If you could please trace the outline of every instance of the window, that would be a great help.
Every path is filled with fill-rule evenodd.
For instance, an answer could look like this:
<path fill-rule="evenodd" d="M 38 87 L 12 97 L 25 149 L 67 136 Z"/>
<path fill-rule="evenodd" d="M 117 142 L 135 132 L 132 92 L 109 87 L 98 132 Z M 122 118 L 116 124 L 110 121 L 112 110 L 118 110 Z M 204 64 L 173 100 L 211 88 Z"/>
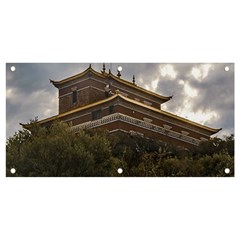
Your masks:
<path fill-rule="evenodd" d="M 77 92 L 75 89 L 72 93 L 72 104 L 78 103 L 77 102 Z"/>
<path fill-rule="evenodd" d="M 92 120 L 96 120 L 101 118 L 101 110 L 95 110 L 97 111 L 93 111 L 92 114 Z"/>
<path fill-rule="evenodd" d="M 113 114 L 115 112 L 114 105 L 110 105 L 112 106 L 109 106 L 109 114 Z"/>

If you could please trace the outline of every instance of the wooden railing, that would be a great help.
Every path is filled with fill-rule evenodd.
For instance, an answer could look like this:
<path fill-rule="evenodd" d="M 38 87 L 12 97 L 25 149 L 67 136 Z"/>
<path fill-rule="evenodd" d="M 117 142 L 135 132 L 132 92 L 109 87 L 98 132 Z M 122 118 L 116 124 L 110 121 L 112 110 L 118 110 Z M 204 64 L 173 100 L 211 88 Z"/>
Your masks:
<path fill-rule="evenodd" d="M 93 128 L 97 127 L 116 121 L 120 121 L 132 124 L 133 125 L 139 126 L 141 127 L 161 134 L 173 138 L 195 145 L 199 145 L 200 141 L 200 140 L 182 134 L 178 132 L 173 131 L 169 129 L 166 129 L 162 127 L 156 125 L 149 122 L 147 122 L 119 113 L 116 113 L 103 117 L 100 119 L 83 123 L 72 127 L 73 132 L 78 132 L 80 129 L 85 128 Z"/>

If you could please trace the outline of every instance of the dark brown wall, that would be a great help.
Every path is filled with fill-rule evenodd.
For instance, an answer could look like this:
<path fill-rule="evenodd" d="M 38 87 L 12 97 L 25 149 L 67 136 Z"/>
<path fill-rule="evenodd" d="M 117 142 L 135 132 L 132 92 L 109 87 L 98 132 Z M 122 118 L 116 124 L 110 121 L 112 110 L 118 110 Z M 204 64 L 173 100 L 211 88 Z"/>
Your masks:
<path fill-rule="evenodd" d="M 135 109 L 134 110 L 128 109 L 122 106 L 119 106 L 119 99 L 115 99 L 110 102 L 104 103 L 99 106 L 95 106 L 88 109 L 82 110 L 82 111 L 70 114 L 63 117 L 60 119 L 66 122 L 71 122 L 73 126 L 93 120 L 92 119 L 92 111 L 101 110 L 101 116 L 103 117 L 109 115 L 109 105 L 115 105 L 115 112 L 119 112 L 138 119 L 143 120 L 143 117 L 147 116 L 145 115 L 139 112 Z M 188 147 L 192 145 L 191 144 L 172 138 L 168 136 L 165 136 L 159 133 L 153 132 L 147 129 L 127 123 L 116 121 L 118 122 L 111 123 L 101 126 L 101 128 L 110 130 L 110 131 L 119 129 L 128 131 L 132 130 L 138 132 L 143 133 L 146 137 L 155 138 L 155 137 L 163 141 L 169 142 L 169 143 Z M 164 121 L 159 120 L 153 117 L 146 117 L 153 119 L 152 123 L 161 127 L 164 123 Z M 200 139 L 201 135 L 193 132 L 189 131 L 191 133 L 188 135 L 197 139 Z M 186 130 L 179 127 L 174 127 L 170 129 L 181 133 L 181 130 Z"/>
<path fill-rule="evenodd" d="M 177 132 L 181 133 L 181 131 L 185 131 L 189 132 L 189 134 L 188 136 L 198 139 L 200 139 L 200 137 L 204 137 L 207 138 L 207 137 L 199 133 L 197 133 L 188 129 L 182 128 L 184 127 L 177 126 L 154 117 L 151 113 L 151 111 L 147 111 L 142 110 L 143 113 L 143 111 L 146 113 L 144 114 L 138 111 L 135 109 L 129 109 L 122 106 L 117 106 L 117 112 L 119 112 L 138 119 L 142 120 L 145 118 L 151 119 L 152 121 L 151 123 L 161 127 L 166 124 L 167 125 L 172 126 L 171 130 Z M 169 121 L 171 121 L 170 118 Z M 191 125 L 187 126 L 190 127 L 190 126 Z M 159 116 L 160 118 L 160 113 Z M 147 114 L 149 115 L 146 115 Z"/>
<path fill-rule="evenodd" d="M 140 102 L 144 103 L 144 101 L 150 102 L 153 104 L 150 106 L 160 109 L 160 105 L 163 101 L 154 96 L 148 94 L 137 89 L 131 87 L 122 83 L 120 83 L 113 79 L 109 78 L 104 79 L 97 76 L 91 76 L 89 77 L 85 76 L 65 84 L 59 88 L 59 113 L 63 113 L 73 109 L 93 103 L 106 98 L 104 90 L 105 86 L 109 83 L 112 93 L 116 94 L 116 90 L 120 90 L 120 93 L 124 93 L 128 94 L 128 97 L 134 100 L 138 98 Z M 78 101 L 76 104 L 72 104 L 72 94 L 73 90 L 78 90 Z"/>
<path fill-rule="evenodd" d="M 60 114 L 77 108 L 85 106 L 98 101 L 102 100 L 106 98 L 105 93 L 94 88 L 90 87 L 86 88 L 77 90 L 77 103 L 72 103 L 72 91 L 70 92 L 71 94 L 69 94 L 59 98 L 59 112 Z"/>
<path fill-rule="evenodd" d="M 59 112 L 60 114 L 77 108 L 82 107 L 105 98 L 104 92 L 98 90 L 91 87 L 93 83 L 91 79 L 83 80 L 85 79 L 78 79 L 78 80 L 71 82 L 59 89 Z M 77 92 L 77 102 L 73 104 L 72 101 L 72 94 L 75 89 Z"/>
<path fill-rule="evenodd" d="M 144 129 L 140 127 L 128 124 L 128 123 L 118 121 L 116 122 L 115 122 L 105 125 L 102 126 L 101 129 L 105 129 L 111 131 L 119 129 L 127 132 L 132 131 L 138 132 L 143 134 L 145 138 L 146 137 L 150 137 L 149 138 L 161 140 L 161 141 L 169 143 L 173 145 L 187 147 L 187 148 L 191 148 L 195 145 L 172 138 L 168 136 L 162 135 L 162 134 L 150 131 L 151 130 Z"/>
<path fill-rule="evenodd" d="M 92 119 L 92 112 L 97 110 L 101 110 L 101 117 L 103 117 L 109 115 L 109 106 L 114 105 L 118 102 L 117 101 L 115 98 L 113 101 L 104 103 L 99 106 L 94 106 L 88 109 L 81 110 L 80 112 L 73 113 L 65 116 L 60 119 L 63 121 L 68 122 L 72 122 L 73 126 L 86 122 L 91 121 Z"/>
<path fill-rule="evenodd" d="M 67 83 L 62 86 L 59 90 L 59 113 L 62 113 L 97 102 L 106 98 L 104 90 L 106 84 L 109 84 L 112 91 L 114 94 L 119 88 L 121 92 L 128 94 L 127 97 L 133 99 L 138 98 L 142 104 L 144 100 L 152 103 L 152 107 L 159 109 L 160 105 L 163 101 L 154 96 L 119 82 L 111 78 L 103 78 L 93 75 L 88 75 Z M 189 132 L 189 136 L 198 139 L 201 137 L 207 138 L 208 137 L 202 134 L 212 135 L 209 131 L 203 129 L 185 122 L 160 113 L 155 112 L 149 109 L 122 100 L 120 101 L 123 106 L 118 105 L 114 99 L 115 106 L 115 111 L 128 115 L 141 120 L 146 117 L 152 120 L 152 124 L 163 127 L 164 124 L 172 126 L 171 130 L 181 133 L 181 131 L 185 131 Z M 77 125 L 91 120 L 92 116 L 91 112 L 100 109 L 102 110 L 102 117 L 108 115 L 109 111 L 108 107 L 114 103 L 110 102 L 93 107 L 90 109 L 83 110 L 80 112 L 71 114 L 62 118 L 62 120 L 72 122 L 73 125 Z M 77 103 L 73 104 L 72 101 L 72 92 L 77 89 Z M 180 126 L 173 125 L 173 123 L 174 123 Z M 189 128 L 191 129 L 185 129 L 184 127 Z"/>
<path fill-rule="evenodd" d="M 130 103 L 122 102 L 123 105 L 127 107 L 127 108 L 120 106 L 117 107 L 118 111 L 122 113 L 122 109 L 124 109 L 124 111 L 127 115 L 132 116 L 137 116 L 137 118 L 142 119 L 145 117 L 152 119 L 154 124 L 161 126 L 164 124 L 172 126 L 172 130 L 177 130 L 175 131 L 181 130 L 186 131 L 192 134 L 193 137 L 206 137 L 205 135 L 201 135 L 201 134 L 205 134 L 209 136 L 210 138 L 211 133 L 208 131 L 199 127 L 192 125 L 188 123 L 169 116 L 159 113 L 152 111 L 153 110 L 142 108 L 144 107 L 134 105 Z M 156 117 L 163 119 L 161 120 L 155 120 L 154 116 L 158 116 Z M 181 126 L 180 128 L 170 123 L 174 123 Z M 195 133 L 195 131 L 199 132 L 200 133 Z M 139 112 L 144 112 L 144 114 L 143 114 Z M 189 129 L 184 129 L 186 128 L 191 128 Z M 190 129 L 192 129 L 192 133 L 191 131 Z M 133 113 L 134 110 L 134 115 Z"/>
<path fill-rule="evenodd" d="M 160 113 L 159 114 L 155 113 L 155 114 L 150 110 L 140 107 L 134 105 L 130 109 L 128 105 L 127 108 L 125 106 L 119 105 L 119 103 L 124 105 L 125 101 L 121 100 L 120 103 L 118 99 L 114 99 L 113 101 L 109 102 L 96 106 L 89 108 L 91 109 L 86 109 L 79 112 L 74 113 L 62 118 L 62 120 L 67 121 L 71 121 L 73 125 L 77 125 L 82 123 L 87 122 L 92 120 L 92 111 L 99 110 L 101 110 L 101 117 L 103 117 L 109 115 L 109 106 L 111 105 L 115 105 L 115 112 L 118 112 L 135 118 L 140 120 L 144 120 L 144 118 L 148 118 L 152 120 L 152 122 L 151 123 L 161 127 L 165 124 L 172 126 L 171 130 L 177 132 L 181 133 L 181 131 L 185 131 L 189 132 L 189 137 L 193 137 L 194 138 L 199 139 L 202 137 L 206 138 L 208 137 L 202 134 L 204 133 L 201 129 L 197 129 L 198 131 L 199 132 L 195 132 L 191 125 L 184 123 L 182 126 L 182 122 L 178 122 L 179 127 L 175 125 L 170 123 L 165 122 L 164 120 L 159 119 L 157 119 L 162 117 Z M 184 127 L 186 124 L 189 129 L 185 129 Z M 171 119 L 170 118 L 167 120 L 171 122 Z"/>
<path fill-rule="evenodd" d="M 185 142 L 172 138 L 168 136 L 166 136 L 156 132 L 153 132 L 149 130 L 137 126 L 126 124 L 128 123 L 120 122 L 119 124 L 119 128 L 125 130 L 129 131 L 130 130 L 137 132 L 143 133 L 145 137 L 154 138 L 156 138 L 164 142 L 167 142 L 171 144 L 176 145 L 187 147 L 192 147 L 193 145 L 189 143 Z"/>

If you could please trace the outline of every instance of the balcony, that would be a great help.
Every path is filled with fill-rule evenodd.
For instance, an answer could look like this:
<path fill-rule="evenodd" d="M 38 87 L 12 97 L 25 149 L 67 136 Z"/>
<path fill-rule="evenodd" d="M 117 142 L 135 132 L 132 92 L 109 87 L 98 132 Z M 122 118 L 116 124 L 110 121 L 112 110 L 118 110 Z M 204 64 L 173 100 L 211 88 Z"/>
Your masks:
<path fill-rule="evenodd" d="M 200 140 L 187 136 L 181 133 L 170 130 L 156 125 L 149 122 L 143 121 L 120 113 L 116 113 L 103 117 L 100 119 L 83 123 L 72 127 L 73 132 L 78 132 L 80 129 L 85 128 L 94 128 L 99 127 L 103 125 L 117 121 L 120 121 L 128 123 L 132 125 L 138 126 L 151 131 L 156 132 L 163 135 L 189 143 L 193 145 L 199 145 L 200 141 Z"/>

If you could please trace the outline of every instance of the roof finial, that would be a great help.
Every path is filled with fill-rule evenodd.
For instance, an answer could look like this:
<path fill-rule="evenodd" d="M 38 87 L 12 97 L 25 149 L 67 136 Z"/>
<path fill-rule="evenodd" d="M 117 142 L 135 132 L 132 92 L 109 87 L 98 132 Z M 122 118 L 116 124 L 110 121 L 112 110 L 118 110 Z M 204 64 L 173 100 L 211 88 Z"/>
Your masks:
<path fill-rule="evenodd" d="M 121 74 L 119 70 L 118 71 L 117 75 L 120 79 L 121 75 Z"/>
<path fill-rule="evenodd" d="M 111 74 L 111 70 L 109 68 L 109 74 Z"/>
<path fill-rule="evenodd" d="M 105 67 L 105 63 L 103 63 L 103 67 L 101 72 L 104 73 L 105 73 L 106 68 Z"/>
<path fill-rule="evenodd" d="M 120 79 L 121 75 L 122 67 L 120 66 L 118 66 L 117 71 L 118 71 L 117 75 Z"/>
<path fill-rule="evenodd" d="M 133 75 L 133 81 L 132 81 L 135 86 L 135 75 Z"/>
<path fill-rule="evenodd" d="M 89 68 L 91 68 L 91 64 L 89 64 Z"/>

